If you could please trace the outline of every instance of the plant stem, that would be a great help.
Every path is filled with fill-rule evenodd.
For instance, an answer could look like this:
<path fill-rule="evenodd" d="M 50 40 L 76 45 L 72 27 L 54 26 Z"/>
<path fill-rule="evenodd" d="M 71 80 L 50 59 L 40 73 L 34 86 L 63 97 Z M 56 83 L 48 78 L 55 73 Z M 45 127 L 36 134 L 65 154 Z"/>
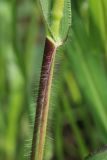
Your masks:
<path fill-rule="evenodd" d="M 43 154 L 45 141 L 46 133 L 47 123 L 49 107 L 49 103 L 51 88 L 53 74 L 54 62 L 55 57 L 56 49 L 57 48 L 53 42 L 47 38 L 46 39 L 44 53 L 42 66 L 41 73 L 39 88 L 37 103 L 35 119 L 34 127 L 33 138 L 32 142 L 31 155 L 30 159 L 33 160 L 42 160 L 43 158 Z"/>

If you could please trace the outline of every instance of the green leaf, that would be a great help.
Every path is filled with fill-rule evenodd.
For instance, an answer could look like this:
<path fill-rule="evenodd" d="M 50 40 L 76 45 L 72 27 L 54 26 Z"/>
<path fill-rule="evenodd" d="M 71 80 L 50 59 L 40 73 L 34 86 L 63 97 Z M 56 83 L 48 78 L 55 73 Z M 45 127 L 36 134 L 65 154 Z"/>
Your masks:
<path fill-rule="evenodd" d="M 104 66 L 102 62 L 101 56 L 102 52 L 100 46 L 100 44 L 98 48 L 95 43 L 92 44 L 90 38 L 85 30 L 82 23 L 81 23 L 78 18 L 78 26 L 77 23 L 75 23 L 73 24 L 74 28 L 72 34 L 72 47 L 70 42 L 68 48 L 67 54 L 68 52 L 68 59 L 78 82 L 84 94 L 86 99 L 90 104 L 92 107 L 89 108 L 93 116 L 94 122 L 95 120 L 96 126 L 98 123 L 98 127 L 104 126 L 103 127 L 106 134 L 107 132 L 107 127 L 106 123 L 107 119 L 106 113 L 107 111 L 106 107 L 107 99 L 107 94 L 104 88 L 107 88 L 107 77 Z M 96 112 L 96 118 L 94 115 Z M 97 36 L 96 39 L 98 39 Z M 78 27 L 79 24 L 79 29 Z M 88 47 L 88 51 L 87 49 Z M 98 122 L 99 120 L 99 124 Z"/>
<path fill-rule="evenodd" d="M 96 153 L 91 156 L 89 156 L 85 159 L 88 160 L 107 160 L 107 150 L 103 149 L 103 150 Z"/>
<path fill-rule="evenodd" d="M 107 1 L 103 0 L 99 0 L 99 1 L 96 0 L 92 1 L 94 0 L 89 0 L 89 8 L 92 16 L 95 22 L 95 23 L 99 30 L 101 35 L 102 40 L 105 46 L 105 51 L 107 51 L 107 32 L 106 28 L 107 22 L 106 24 L 107 20 Z"/>
<path fill-rule="evenodd" d="M 52 0 L 40 0 L 42 10 L 44 18 L 48 31 L 48 36 L 53 39 L 53 40 L 57 42 L 61 42 L 65 40 L 67 38 L 68 34 L 71 24 L 71 4 L 70 0 L 57 0 L 59 1 L 55 0 L 54 1 Z"/>

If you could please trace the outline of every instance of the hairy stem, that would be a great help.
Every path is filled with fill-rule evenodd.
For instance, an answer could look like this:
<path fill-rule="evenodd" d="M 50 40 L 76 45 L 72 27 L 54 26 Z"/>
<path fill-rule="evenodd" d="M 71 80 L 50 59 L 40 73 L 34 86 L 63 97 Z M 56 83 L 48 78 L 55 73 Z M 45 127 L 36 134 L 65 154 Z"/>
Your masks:
<path fill-rule="evenodd" d="M 34 127 L 33 138 L 32 142 L 31 155 L 30 160 L 43 160 L 43 154 L 45 141 L 46 133 L 47 123 L 49 107 L 49 103 L 51 88 L 53 74 L 54 62 L 55 55 L 56 51 L 56 47 L 54 43 L 47 38 L 46 39 L 44 53 L 42 66 L 41 73 L 39 88 L 37 103 L 35 119 Z"/>

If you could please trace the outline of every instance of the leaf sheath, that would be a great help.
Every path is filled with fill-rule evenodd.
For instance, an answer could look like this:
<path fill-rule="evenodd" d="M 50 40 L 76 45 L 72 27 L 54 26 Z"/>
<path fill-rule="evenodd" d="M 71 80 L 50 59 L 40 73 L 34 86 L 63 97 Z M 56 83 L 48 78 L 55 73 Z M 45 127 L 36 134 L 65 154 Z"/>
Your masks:
<path fill-rule="evenodd" d="M 46 39 L 44 53 L 42 66 L 41 73 L 39 88 L 36 111 L 34 127 L 33 137 L 32 144 L 31 155 L 30 159 L 33 160 L 42 160 L 43 158 L 43 154 L 45 141 L 46 133 L 47 123 L 49 107 L 49 103 L 51 88 L 53 74 L 54 62 L 55 55 L 56 49 L 55 44 L 52 42 L 47 38 Z"/>

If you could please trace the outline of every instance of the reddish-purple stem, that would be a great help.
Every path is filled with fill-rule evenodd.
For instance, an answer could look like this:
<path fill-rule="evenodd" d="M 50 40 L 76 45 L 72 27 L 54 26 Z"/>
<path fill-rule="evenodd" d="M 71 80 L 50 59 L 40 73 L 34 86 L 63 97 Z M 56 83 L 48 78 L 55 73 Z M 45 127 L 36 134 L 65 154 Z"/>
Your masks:
<path fill-rule="evenodd" d="M 35 155 L 37 140 L 37 136 L 39 129 L 40 125 L 40 121 L 43 119 L 43 115 L 45 108 L 47 101 L 47 97 L 48 83 L 50 74 L 52 59 L 53 61 L 53 55 L 55 50 L 55 46 L 54 43 L 53 43 L 47 38 L 46 37 L 45 46 L 43 60 L 42 64 L 41 73 L 40 81 L 39 85 L 39 89 L 37 101 L 36 112 L 35 119 L 34 128 L 33 135 L 32 146 L 31 151 L 31 155 L 30 159 L 33 160 L 35 160 Z"/>

